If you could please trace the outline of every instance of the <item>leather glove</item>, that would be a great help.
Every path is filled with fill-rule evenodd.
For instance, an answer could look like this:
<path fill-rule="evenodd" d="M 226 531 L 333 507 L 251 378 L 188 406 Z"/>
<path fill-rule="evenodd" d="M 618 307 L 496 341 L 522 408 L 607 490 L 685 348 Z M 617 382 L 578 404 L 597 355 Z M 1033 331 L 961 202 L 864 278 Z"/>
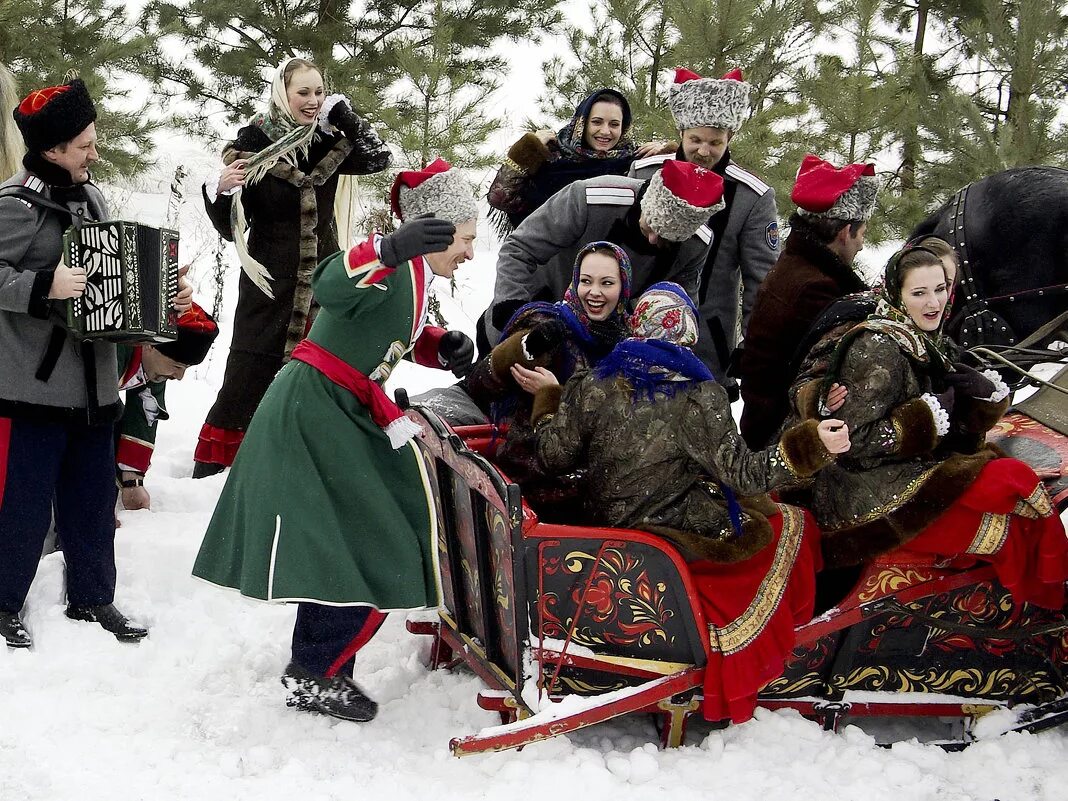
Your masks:
<path fill-rule="evenodd" d="M 435 218 L 432 214 L 424 214 L 402 224 L 394 233 L 384 236 L 379 244 L 380 259 L 383 264 L 392 267 L 396 267 L 416 257 L 430 253 L 445 251 L 452 242 L 456 227 L 449 221 Z"/>
<path fill-rule="evenodd" d="M 980 372 L 965 364 L 958 362 L 953 364 L 953 369 L 945 377 L 946 382 L 954 388 L 956 392 L 968 397 L 980 399 L 989 398 L 996 392 L 996 385 Z"/>
<path fill-rule="evenodd" d="M 441 338 L 438 348 L 438 360 L 443 368 L 451 370 L 457 378 L 465 378 L 472 370 L 475 352 L 474 342 L 465 333 L 458 331 L 447 331 Z"/>
<path fill-rule="evenodd" d="M 493 307 L 491 319 L 493 325 L 499 332 L 503 330 L 512 317 L 525 303 L 519 300 L 508 300 L 497 304 Z"/>
<path fill-rule="evenodd" d="M 523 343 L 526 354 L 534 359 L 554 351 L 564 339 L 567 331 L 565 324 L 558 320 L 547 320 L 534 327 L 526 336 Z"/>

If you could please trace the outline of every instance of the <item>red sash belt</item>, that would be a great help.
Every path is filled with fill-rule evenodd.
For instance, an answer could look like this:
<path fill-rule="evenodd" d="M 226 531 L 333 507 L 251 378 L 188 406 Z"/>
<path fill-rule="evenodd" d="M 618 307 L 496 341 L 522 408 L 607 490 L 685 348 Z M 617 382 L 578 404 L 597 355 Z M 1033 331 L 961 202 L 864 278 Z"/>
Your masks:
<path fill-rule="evenodd" d="M 315 368 L 333 383 L 351 392 L 368 410 L 373 420 L 387 435 L 394 450 L 399 448 L 421 431 L 421 427 L 405 416 L 401 409 L 385 394 L 381 387 L 351 365 L 313 341 L 305 339 L 294 348 L 291 358 L 303 362 Z"/>

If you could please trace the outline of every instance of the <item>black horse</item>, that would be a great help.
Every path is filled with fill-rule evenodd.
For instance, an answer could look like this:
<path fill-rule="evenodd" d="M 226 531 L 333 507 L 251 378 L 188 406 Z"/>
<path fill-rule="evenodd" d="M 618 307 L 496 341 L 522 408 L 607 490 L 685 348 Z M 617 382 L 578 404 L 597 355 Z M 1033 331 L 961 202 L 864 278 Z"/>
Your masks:
<path fill-rule="evenodd" d="M 1022 167 L 1002 171 L 968 185 L 913 230 L 911 236 L 935 235 L 955 246 L 964 263 L 948 332 L 965 347 L 983 344 L 1011 344 L 1022 339 L 1068 309 L 1068 170 L 1052 167 Z"/>

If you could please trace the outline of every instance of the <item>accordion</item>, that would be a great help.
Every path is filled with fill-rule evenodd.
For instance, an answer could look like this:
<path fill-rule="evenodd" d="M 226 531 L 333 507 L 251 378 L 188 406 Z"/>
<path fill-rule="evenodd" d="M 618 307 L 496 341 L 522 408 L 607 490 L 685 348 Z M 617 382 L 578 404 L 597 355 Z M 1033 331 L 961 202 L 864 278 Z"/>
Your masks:
<path fill-rule="evenodd" d="M 123 221 L 87 222 L 68 230 L 64 239 L 65 261 L 68 267 L 85 269 L 87 281 L 84 295 L 68 301 L 67 320 L 71 332 L 77 337 L 118 342 L 169 341 L 177 338 L 177 314 L 171 303 L 178 290 L 178 252 L 179 236 L 176 231 Z"/>

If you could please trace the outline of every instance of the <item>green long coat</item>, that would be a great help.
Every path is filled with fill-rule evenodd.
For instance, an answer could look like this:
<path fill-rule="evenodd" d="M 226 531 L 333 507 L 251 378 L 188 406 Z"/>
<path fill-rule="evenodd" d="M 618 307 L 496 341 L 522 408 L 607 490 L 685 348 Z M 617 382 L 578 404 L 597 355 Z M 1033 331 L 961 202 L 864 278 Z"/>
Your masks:
<path fill-rule="evenodd" d="M 422 456 L 411 441 L 397 451 L 357 398 L 306 363 L 294 359 L 279 372 L 253 417 L 207 530 L 192 573 L 198 577 L 257 599 L 272 601 L 308 601 L 333 605 L 370 604 L 384 610 L 422 607 L 437 604 L 433 501 Z M 369 242 L 324 260 L 313 275 L 313 290 L 322 309 L 307 337 L 377 382 L 382 383 L 398 360 L 411 349 L 425 319 L 428 270 L 419 258 L 395 270 L 380 265 Z"/>

